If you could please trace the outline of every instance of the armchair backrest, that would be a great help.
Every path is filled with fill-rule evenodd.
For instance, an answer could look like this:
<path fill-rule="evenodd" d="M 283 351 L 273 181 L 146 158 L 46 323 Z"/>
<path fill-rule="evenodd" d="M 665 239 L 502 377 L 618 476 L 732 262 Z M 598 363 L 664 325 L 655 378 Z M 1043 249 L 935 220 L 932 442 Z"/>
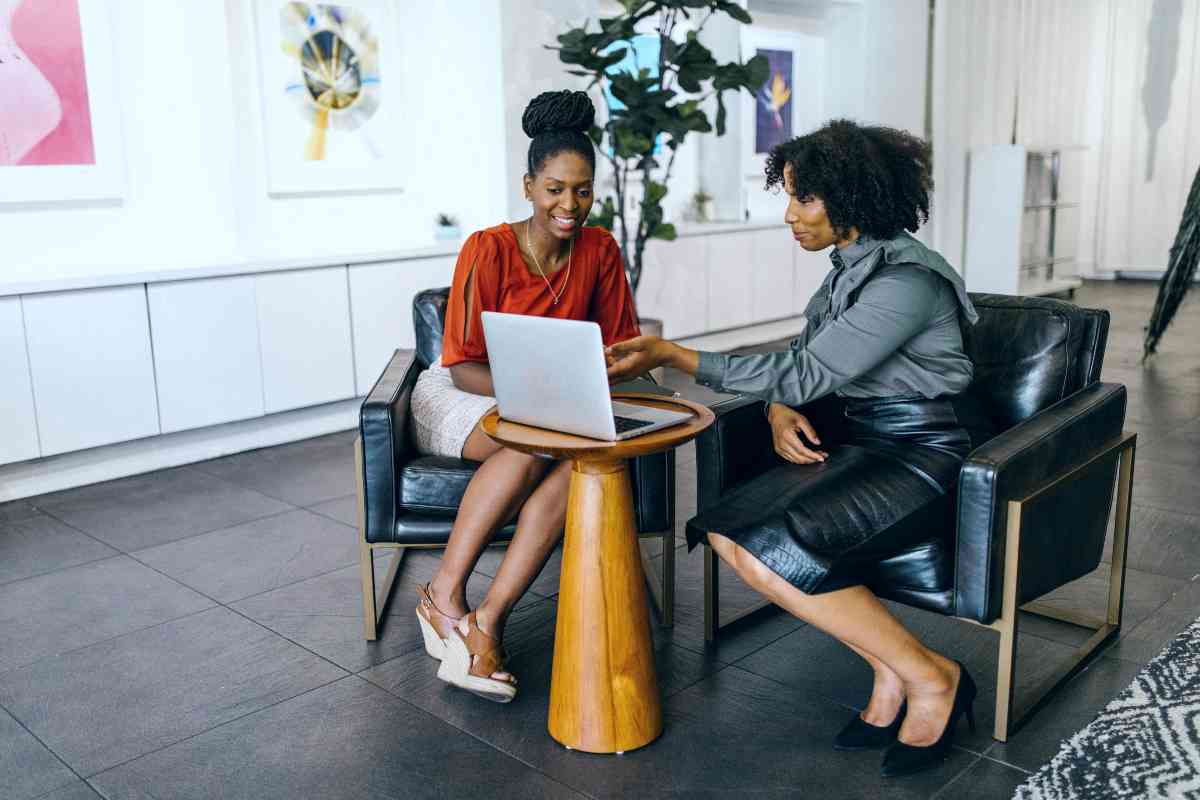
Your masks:
<path fill-rule="evenodd" d="M 415 356 L 426 368 L 441 355 L 447 303 L 450 291 L 449 287 L 422 290 L 413 299 L 412 313 L 416 342 L 416 351 Z"/>
<path fill-rule="evenodd" d="M 1005 430 L 1100 379 L 1110 314 L 1104 310 L 1089 309 L 1053 299 L 972 293 L 971 298 L 981 318 L 975 326 L 963 326 L 964 345 L 975 366 L 975 376 L 969 391 L 982 401 L 1000 430 Z"/>

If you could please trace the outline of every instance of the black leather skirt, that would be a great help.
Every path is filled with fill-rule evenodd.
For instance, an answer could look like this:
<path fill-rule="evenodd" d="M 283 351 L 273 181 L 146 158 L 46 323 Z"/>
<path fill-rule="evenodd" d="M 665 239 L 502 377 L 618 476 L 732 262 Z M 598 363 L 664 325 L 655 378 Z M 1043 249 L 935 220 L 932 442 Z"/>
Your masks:
<path fill-rule="evenodd" d="M 960 467 L 967 454 L 991 435 L 990 423 L 969 394 L 937 398 L 827 399 L 800 410 L 810 418 L 830 457 L 823 464 L 797 465 L 784 462 L 727 493 L 716 506 L 701 513 L 687 525 L 689 545 L 693 547 L 710 531 L 730 538 L 804 593 L 822 593 L 869 582 L 879 561 L 949 529 L 946 516 L 953 513 L 953 498 Z"/>

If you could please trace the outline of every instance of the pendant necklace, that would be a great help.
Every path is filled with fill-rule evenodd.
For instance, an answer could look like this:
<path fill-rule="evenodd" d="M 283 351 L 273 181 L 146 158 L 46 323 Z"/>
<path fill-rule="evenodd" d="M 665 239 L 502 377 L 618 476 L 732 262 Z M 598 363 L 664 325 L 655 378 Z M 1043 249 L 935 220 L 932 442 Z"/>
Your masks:
<path fill-rule="evenodd" d="M 534 260 L 536 266 L 539 274 L 543 279 L 549 292 L 553 299 L 553 304 L 557 305 L 560 299 L 565 293 L 566 288 L 570 275 L 571 264 L 573 257 L 573 237 L 570 244 L 567 272 L 561 292 L 555 293 L 548 279 L 541 266 L 536 254 L 532 248 L 530 238 L 530 224 L 527 222 L 526 233 L 526 239 L 527 249 Z"/>

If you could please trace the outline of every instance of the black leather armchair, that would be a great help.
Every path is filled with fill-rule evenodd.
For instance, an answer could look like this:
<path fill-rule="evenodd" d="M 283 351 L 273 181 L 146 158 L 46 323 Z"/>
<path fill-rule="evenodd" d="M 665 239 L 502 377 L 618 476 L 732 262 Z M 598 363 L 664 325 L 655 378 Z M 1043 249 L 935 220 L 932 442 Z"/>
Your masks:
<path fill-rule="evenodd" d="M 966 348 L 977 368 L 970 391 L 983 401 L 1000 433 L 970 454 L 961 469 L 956 498 L 929 509 L 929 535 L 925 540 L 880 562 L 870 587 L 882 597 L 989 627 L 1001 634 L 994 737 L 1003 742 L 1039 700 L 1067 679 L 1092 652 L 1116 636 L 1121 624 L 1124 574 L 1136 434 L 1122 432 L 1127 397 L 1124 386 L 1099 382 L 1109 322 L 1109 312 L 1082 308 L 1057 300 L 973 294 L 980 321 L 964 331 Z M 698 504 L 701 511 L 721 502 L 722 494 L 779 464 L 761 402 L 739 397 L 713 407 L 718 421 L 697 438 Z M 1018 609 L 1093 629 L 1093 636 L 1046 682 L 1018 715 L 1013 708 Z M 1118 504 L 1106 609 L 1097 617 L 1059 611 L 1035 599 L 1094 570 L 1101 562 L 1115 485 Z M 766 602 L 722 622 L 719 618 L 716 556 L 705 546 L 705 638 L 712 641 L 720 628 L 763 607 Z"/>
<path fill-rule="evenodd" d="M 416 451 L 409 431 L 409 402 L 419 374 L 440 355 L 449 288 L 425 290 L 413 299 L 413 315 L 417 347 L 415 352 L 396 351 L 362 404 L 356 452 L 360 538 L 360 566 L 363 591 L 365 639 L 375 640 L 401 561 L 409 548 L 440 548 L 447 543 L 459 503 L 479 463 L 463 459 L 421 455 Z M 662 539 L 662 557 L 656 569 L 643 554 L 648 582 L 663 626 L 672 625 L 674 598 L 674 452 L 665 452 L 635 459 L 630 469 L 638 534 Z M 374 550 L 382 548 L 395 550 L 381 586 L 377 591 L 373 563 Z M 515 525 L 508 525 L 497 535 L 496 544 L 508 542 L 515 532 Z M 628 388 L 644 391 L 648 388 L 643 380 Z"/>

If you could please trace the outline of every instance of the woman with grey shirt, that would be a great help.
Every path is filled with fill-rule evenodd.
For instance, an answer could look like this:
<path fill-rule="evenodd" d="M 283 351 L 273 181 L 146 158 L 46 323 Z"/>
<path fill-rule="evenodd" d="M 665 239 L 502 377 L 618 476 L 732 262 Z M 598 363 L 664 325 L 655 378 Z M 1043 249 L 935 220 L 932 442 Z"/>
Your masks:
<path fill-rule="evenodd" d="M 928 514 L 949 510 L 958 470 L 966 454 L 990 435 L 990 424 L 964 393 L 974 374 L 959 328 L 978 319 L 959 276 L 941 256 L 907 234 L 927 219 L 931 186 L 929 145 L 903 131 L 838 120 L 811 134 L 781 144 L 768 156 L 767 187 L 783 187 L 790 199 L 784 219 L 799 245 L 810 252 L 829 248 L 833 267 L 806 309 L 807 326 L 787 351 L 743 356 L 694 351 L 656 337 L 639 337 L 609 347 L 610 378 L 621 380 L 661 365 L 676 367 L 716 390 L 764 399 L 777 454 L 786 461 L 765 484 L 754 481 L 736 489 L 688 526 L 692 548 L 705 536 L 717 554 L 771 601 L 833 636 L 862 656 L 875 671 L 869 704 L 835 737 L 834 748 L 848 750 L 888 747 L 882 766 L 884 776 L 908 774 L 940 764 L 950 747 L 959 716 L 970 716 L 976 686 L 961 664 L 927 648 L 896 619 L 864 584 L 879 561 L 897 553 L 925 532 Z M 812 420 L 830 417 L 819 432 Z"/>

